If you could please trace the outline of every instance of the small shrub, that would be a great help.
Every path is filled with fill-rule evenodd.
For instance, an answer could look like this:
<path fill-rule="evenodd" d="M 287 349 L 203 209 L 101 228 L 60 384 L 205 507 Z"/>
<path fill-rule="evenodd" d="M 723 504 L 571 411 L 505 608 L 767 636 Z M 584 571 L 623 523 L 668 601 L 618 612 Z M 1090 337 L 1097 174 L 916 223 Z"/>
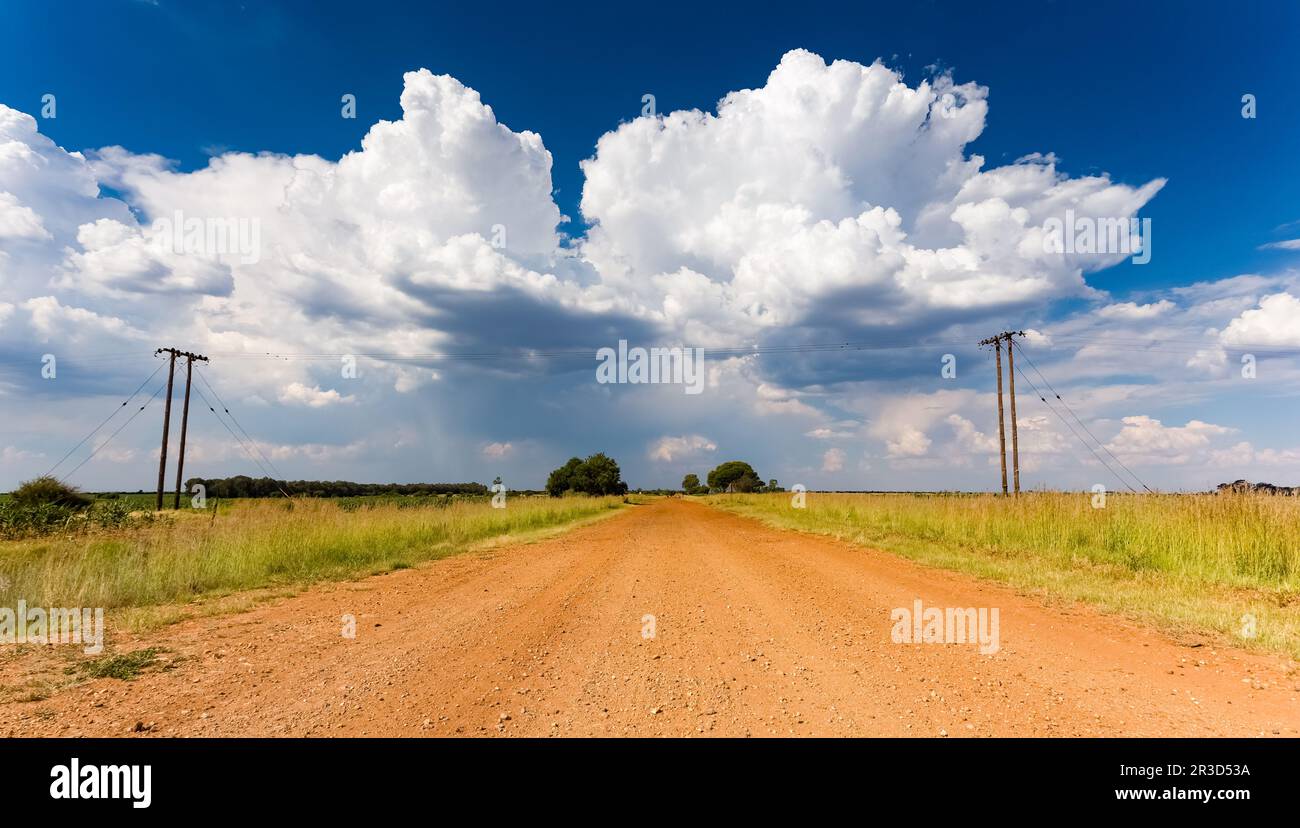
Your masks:
<path fill-rule="evenodd" d="M 74 509 L 81 509 L 90 505 L 93 499 L 82 493 L 76 488 L 62 482 L 50 475 L 45 475 L 22 483 L 11 495 L 12 500 L 21 506 L 38 506 L 47 504 Z"/>

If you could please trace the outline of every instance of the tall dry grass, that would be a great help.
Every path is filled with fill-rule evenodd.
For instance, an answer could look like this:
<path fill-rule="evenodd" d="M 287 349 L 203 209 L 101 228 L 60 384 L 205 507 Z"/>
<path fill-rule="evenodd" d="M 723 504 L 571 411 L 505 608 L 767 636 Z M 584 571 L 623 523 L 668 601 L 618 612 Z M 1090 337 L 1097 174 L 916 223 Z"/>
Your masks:
<path fill-rule="evenodd" d="M 805 509 L 792 508 L 791 494 L 723 496 L 708 498 L 708 503 L 785 528 L 831 535 L 859 544 L 894 552 L 921 562 L 986 577 L 1050 597 L 1086 601 L 1107 609 L 1176 629 L 1216 633 L 1234 643 L 1288 652 L 1300 658 L 1300 499 L 1249 495 L 1107 495 L 1104 508 L 1093 508 L 1091 493 L 1027 493 L 1016 499 L 989 495 L 825 494 L 807 493 Z M 1254 635 L 1242 634 L 1251 628 L 1247 615 L 1255 618 Z"/>
<path fill-rule="evenodd" d="M 173 520 L 145 528 L 0 542 L 0 606 L 14 607 L 21 597 L 29 606 L 84 607 L 140 607 L 188 601 L 196 597 L 278 585 L 298 585 L 407 567 L 419 562 L 452 554 L 493 538 L 521 536 L 591 518 L 620 507 L 619 498 L 516 498 L 503 509 L 493 509 L 487 501 L 456 501 L 446 505 L 406 508 L 393 501 L 349 510 L 325 499 L 226 501 L 217 513 L 180 510 Z"/>

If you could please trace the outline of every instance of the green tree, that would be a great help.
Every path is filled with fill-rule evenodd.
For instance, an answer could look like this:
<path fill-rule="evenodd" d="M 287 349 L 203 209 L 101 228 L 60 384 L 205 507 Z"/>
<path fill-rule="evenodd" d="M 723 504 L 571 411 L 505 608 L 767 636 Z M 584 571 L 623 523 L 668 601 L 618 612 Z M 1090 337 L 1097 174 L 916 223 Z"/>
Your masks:
<path fill-rule="evenodd" d="M 688 494 L 691 493 L 700 486 L 700 482 L 698 476 L 693 473 L 686 475 L 682 482 L 682 490 Z"/>
<path fill-rule="evenodd" d="M 735 491 L 742 492 L 753 492 L 762 486 L 761 478 L 755 471 L 750 464 L 742 461 L 727 461 L 718 466 L 707 475 L 708 488 L 713 491 L 726 491 L 729 486 Z"/>
<path fill-rule="evenodd" d="M 616 461 L 602 453 L 596 453 L 583 460 L 576 457 L 572 458 L 563 466 L 553 471 L 547 479 L 546 490 L 552 496 L 559 496 L 567 492 L 573 492 L 592 495 L 618 495 L 625 494 L 628 488 L 621 478 L 621 471 Z"/>

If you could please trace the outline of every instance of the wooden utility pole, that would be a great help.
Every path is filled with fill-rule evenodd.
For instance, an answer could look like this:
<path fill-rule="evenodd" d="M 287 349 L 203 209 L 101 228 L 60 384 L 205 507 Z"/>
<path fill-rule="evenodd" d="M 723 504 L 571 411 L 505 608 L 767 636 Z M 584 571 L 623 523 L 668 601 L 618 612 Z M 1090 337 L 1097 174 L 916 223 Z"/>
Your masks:
<path fill-rule="evenodd" d="M 998 420 L 1001 472 L 1001 486 L 1004 497 L 1008 492 L 1008 484 L 1006 460 L 1006 444 L 1004 419 L 1003 396 L 1002 364 L 1001 355 L 1001 338 L 996 338 L 994 342 L 996 355 Z"/>
<path fill-rule="evenodd" d="M 1016 409 L 1015 380 L 1014 351 L 1013 333 L 1009 332 L 1005 334 L 1007 347 L 1011 421 L 1013 472 L 1013 493 L 1018 497 L 1020 490 L 1020 482 L 1018 452 L 1018 425 Z"/>
<path fill-rule="evenodd" d="M 1001 353 L 1003 341 L 1007 343 L 1010 378 L 1010 394 L 1014 490 L 1019 495 L 1018 432 L 1016 413 L 1014 373 L 1013 336 L 1023 335 L 1023 332 L 1003 332 L 980 341 L 979 345 L 990 345 L 994 347 L 997 376 L 997 399 L 1002 491 L 1004 495 L 1008 494 L 1008 481 L 1006 455 L 1006 443 Z"/>
<path fill-rule="evenodd" d="M 195 358 L 206 361 L 203 357 L 186 353 L 186 383 L 183 406 L 181 431 L 176 478 L 176 488 L 174 504 L 174 509 L 179 509 L 183 484 L 183 469 L 185 454 L 187 431 L 188 410 L 190 398 L 190 387 L 192 379 L 192 364 Z"/>
<path fill-rule="evenodd" d="M 178 464 L 175 508 L 179 508 L 179 501 L 186 435 L 190 385 L 193 360 L 208 361 L 206 357 L 173 348 L 158 348 L 154 354 L 169 353 L 169 371 L 164 412 L 164 418 L 156 499 L 156 509 L 160 511 L 163 505 L 166 461 L 169 439 L 169 428 L 171 404 L 173 392 L 174 372 L 176 357 L 182 356 L 187 358 L 187 372 L 180 447 L 180 456 Z"/>
<path fill-rule="evenodd" d="M 156 510 L 161 510 L 163 503 L 163 494 L 165 475 L 166 460 L 168 445 L 170 412 L 173 389 L 173 379 L 176 353 L 175 349 L 158 349 L 155 354 L 170 351 L 169 372 L 166 393 L 159 468 L 158 475 L 156 502 Z"/>

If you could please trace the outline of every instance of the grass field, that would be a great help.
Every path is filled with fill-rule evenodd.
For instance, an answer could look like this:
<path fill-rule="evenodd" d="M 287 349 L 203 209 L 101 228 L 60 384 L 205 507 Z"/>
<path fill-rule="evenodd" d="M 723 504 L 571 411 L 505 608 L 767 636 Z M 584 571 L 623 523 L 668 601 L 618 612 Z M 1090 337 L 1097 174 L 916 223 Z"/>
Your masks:
<path fill-rule="evenodd" d="M 835 536 L 858 544 L 889 551 L 925 564 L 980 576 L 1054 599 L 1079 600 L 1180 633 L 1211 633 L 1221 641 L 1300 656 L 1300 499 L 1262 496 L 1170 495 L 1108 496 L 1104 508 L 1094 509 L 1088 493 L 1028 493 L 1017 499 L 978 495 L 846 494 L 807 493 L 805 509 L 793 508 L 791 494 L 713 496 L 703 499 L 710 504 L 784 528 Z"/>
<path fill-rule="evenodd" d="M 622 506 L 621 498 L 519 498 L 512 498 L 505 509 L 492 508 L 488 499 L 457 501 L 422 500 L 419 505 L 386 501 L 356 503 L 322 499 L 234 500 L 223 502 L 217 511 L 182 509 L 150 526 L 70 535 L 51 535 L 0 542 L 0 606 L 13 607 L 21 597 L 29 606 L 131 608 L 171 605 L 251 589 L 300 585 L 404 568 L 426 560 L 447 556 L 495 539 L 521 537 L 597 517 Z"/>

